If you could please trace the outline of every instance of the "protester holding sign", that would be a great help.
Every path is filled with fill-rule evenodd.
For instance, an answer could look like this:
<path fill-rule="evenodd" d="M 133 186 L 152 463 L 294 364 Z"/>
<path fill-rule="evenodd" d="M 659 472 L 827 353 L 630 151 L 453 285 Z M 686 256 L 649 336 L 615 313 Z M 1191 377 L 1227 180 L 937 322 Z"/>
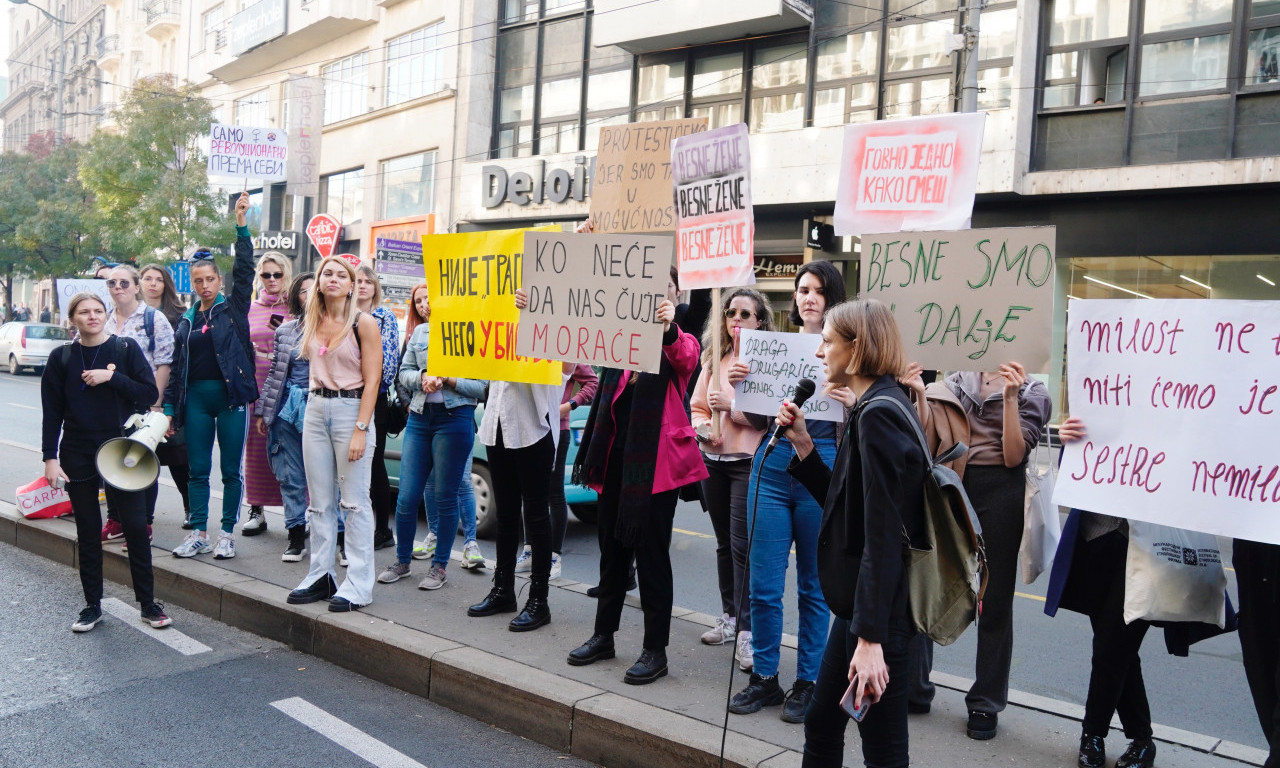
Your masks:
<path fill-rule="evenodd" d="M 801 722 L 812 695 L 828 627 L 829 613 L 818 581 L 816 552 L 822 509 L 812 496 L 793 482 L 786 468 L 796 452 L 785 436 L 767 457 L 764 443 L 755 453 L 748 495 L 749 575 L 752 633 L 739 635 L 737 652 L 740 668 L 753 671 L 746 687 L 732 698 L 729 709 L 736 714 L 754 713 L 764 706 L 786 704 L 781 715 L 786 722 Z M 816 346 L 826 313 L 845 300 L 844 278 L 831 262 L 819 260 L 803 265 L 795 280 L 794 306 L 789 319 L 811 337 L 799 337 Z M 799 619 L 796 681 L 786 697 L 778 681 L 786 573 L 793 544 L 796 552 L 796 576 Z M 816 420 L 808 426 L 819 458 L 829 466 L 836 456 L 838 422 Z"/>
<path fill-rule="evenodd" d="M 258 259 L 255 284 L 259 290 L 249 310 L 250 337 L 254 350 L 255 380 L 260 392 L 270 369 L 274 346 L 275 331 L 289 315 L 285 293 L 292 279 L 290 262 L 283 254 L 275 251 L 268 251 Z M 247 435 L 244 466 L 246 499 L 250 506 L 249 517 L 240 530 L 244 536 L 254 536 L 267 531 L 267 524 L 263 510 L 263 506 L 281 506 L 283 502 L 279 483 L 272 472 L 269 462 L 267 436 L 251 429 Z"/>
<path fill-rule="evenodd" d="M 624 676 L 624 682 L 637 685 L 651 683 L 668 673 L 665 649 L 669 639 L 674 592 L 669 548 L 679 488 L 707 477 L 685 410 L 685 391 L 699 352 L 698 341 L 674 324 L 675 304 L 664 298 L 655 316 L 663 324 L 662 355 L 658 374 L 605 369 L 579 449 L 574 470 L 574 481 L 599 492 L 598 521 L 601 578 L 593 637 L 569 654 L 568 664 L 580 666 L 615 657 L 614 634 L 618 629 L 624 604 L 631 560 L 636 560 L 645 626 L 642 654 Z"/>
<path fill-rule="evenodd" d="M 702 482 L 702 491 L 717 540 L 717 572 L 723 613 L 714 627 L 701 636 L 702 643 L 715 645 L 733 642 L 738 633 L 751 634 L 747 573 L 747 495 L 752 459 L 767 429 L 767 416 L 742 412 L 734 407 L 734 388 L 748 373 L 746 365 L 738 361 L 736 341 L 738 330 L 773 330 L 772 308 L 767 298 L 757 290 L 739 287 L 728 292 L 724 300 L 725 322 L 708 327 L 702 341 L 702 368 L 691 401 L 692 422 L 709 476 Z M 722 348 L 726 352 L 716 368 L 718 381 L 714 387 L 710 384 L 712 335 L 718 325 Z M 719 422 L 719 436 L 715 438 L 711 426 L 713 421 Z"/>
<path fill-rule="evenodd" d="M 237 237 L 230 298 L 222 295 L 223 278 L 210 250 L 201 248 L 192 255 L 191 278 L 199 302 L 185 313 L 176 331 L 173 371 L 165 396 L 165 414 L 171 417 L 171 434 L 185 427 L 191 473 L 190 491 L 192 531 L 172 553 L 177 557 L 191 557 L 213 551 L 216 560 L 235 557 L 234 532 L 243 494 L 241 467 L 247 429 L 247 406 L 258 398 L 248 320 L 254 271 L 253 246 L 245 219 L 251 202 L 244 192 L 236 202 Z M 219 461 L 223 487 L 221 530 L 216 547 L 210 545 L 206 531 L 210 496 L 209 479 L 215 435 L 219 450 Z"/>

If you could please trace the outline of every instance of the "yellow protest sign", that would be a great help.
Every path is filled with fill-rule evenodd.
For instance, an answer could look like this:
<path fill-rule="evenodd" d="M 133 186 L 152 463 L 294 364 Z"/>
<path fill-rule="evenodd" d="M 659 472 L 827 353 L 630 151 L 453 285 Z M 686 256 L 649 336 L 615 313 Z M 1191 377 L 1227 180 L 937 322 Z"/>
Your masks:
<path fill-rule="evenodd" d="M 519 313 L 514 303 L 514 291 L 521 286 L 524 235 L 526 231 L 557 231 L 556 226 L 530 230 L 522 229 L 422 236 L 423 259 L 431 306 L 427 370 L 432 375 L 543 384 L 561 383 L 561 368 L 558 362 L 534 359 L 516 354 Z"/>

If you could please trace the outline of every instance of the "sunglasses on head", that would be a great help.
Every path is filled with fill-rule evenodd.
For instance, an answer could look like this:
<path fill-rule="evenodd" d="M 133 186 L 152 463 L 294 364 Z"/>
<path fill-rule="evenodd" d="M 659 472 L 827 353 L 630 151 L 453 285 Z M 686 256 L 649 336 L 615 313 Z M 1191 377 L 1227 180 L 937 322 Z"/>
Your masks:
<path fill-rule="evenodd" d="M 725 318 L 731 320 L 735 318 L 735 316 L 743 320 L 748 320 L 757 315 L 748 309 L 736 310 L 733 308 L 727 308 L 724 313 Z"/>
<path fill-rule="evenodd" d="M 283 278 L 284 274 L 283 272 L 278 271 L 276 272 L 264 272 L 259 274 L 259 277 L 264 280 L 278 280 Z"/>
<path fill-rule="evenodd" d="M 190 258 L 191 261 L 211 260 L 215 257 L 212 252 L 206 249 L 200 249 L 193 253 Z"/>
<path fill-rule="evenodd" d="M 126 288 L 132 286 L 132 281 L 128 279 L 110 279 L 105 282 L 109 288 L 118 288 L 116 287 Z"/>

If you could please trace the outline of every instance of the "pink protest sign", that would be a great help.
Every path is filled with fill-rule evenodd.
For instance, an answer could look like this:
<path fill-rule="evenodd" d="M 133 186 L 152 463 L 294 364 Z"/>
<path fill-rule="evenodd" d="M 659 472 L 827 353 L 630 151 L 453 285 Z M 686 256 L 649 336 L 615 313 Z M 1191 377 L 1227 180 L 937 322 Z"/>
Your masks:
<path fill-rule="evenodd" d="M 891 120 L 846 126 L 834 220 L 837 235 L 860 236 L 864 233 L 955 229 L 967 229 L 970 225 L 986 114 L 980 112 Z"/>
<path fill-rule="evenodd" d="M 749 137 L 747 125 L 740 123 L 713 130 L 679 137 L 672 143 L 671 158 L 677 225 L 677 264 L 682 288 L 695 289 L 751 285 L 755 283 L 753 253 L 754 218 L 751 199 Z"/>

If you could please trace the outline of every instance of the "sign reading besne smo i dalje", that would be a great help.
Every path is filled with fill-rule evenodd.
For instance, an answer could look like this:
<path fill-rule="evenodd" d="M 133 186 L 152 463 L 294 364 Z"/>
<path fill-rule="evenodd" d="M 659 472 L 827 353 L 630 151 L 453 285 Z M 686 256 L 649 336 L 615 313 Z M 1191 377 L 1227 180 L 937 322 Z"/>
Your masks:
<path fill-rule="evenodd" d="M 273 128 L 260 128 L 213 124 L 210 131 L 210 149 L 207 166 L 208 173 L 219 176 L 270 181 L 281 181 L 287 179 L 287 133 Z"/>

